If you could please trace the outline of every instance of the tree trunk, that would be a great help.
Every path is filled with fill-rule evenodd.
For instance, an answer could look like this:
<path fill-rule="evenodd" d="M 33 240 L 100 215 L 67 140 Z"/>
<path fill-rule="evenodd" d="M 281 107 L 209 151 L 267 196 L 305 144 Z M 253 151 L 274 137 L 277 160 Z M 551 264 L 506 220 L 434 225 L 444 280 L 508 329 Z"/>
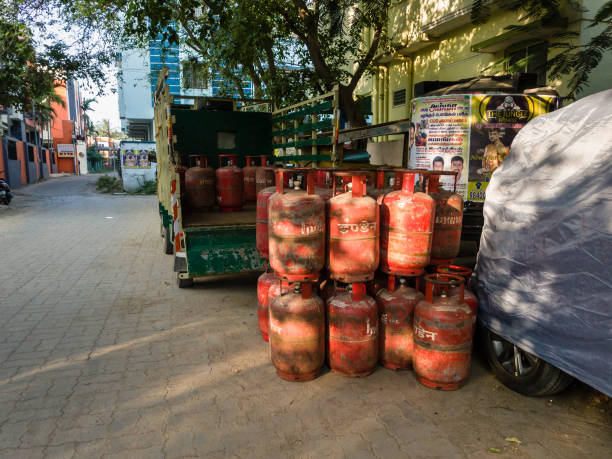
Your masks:
<path fill-rule="evenodd" d="M 340 84 L 339 91 L 339 100 L 340 108 L 347 119 L 351 124 L 351 127 L 361 127 L 366 126 L 365 118 L 361 112 L 357 103 L 353 98 L 352 93 L 353 92 L 351 88 Z"/>

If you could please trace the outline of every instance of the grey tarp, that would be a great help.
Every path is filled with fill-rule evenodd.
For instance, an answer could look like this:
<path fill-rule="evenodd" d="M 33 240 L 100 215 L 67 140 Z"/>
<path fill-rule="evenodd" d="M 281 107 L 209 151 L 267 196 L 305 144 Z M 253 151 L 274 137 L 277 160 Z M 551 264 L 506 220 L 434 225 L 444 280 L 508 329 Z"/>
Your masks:
<path fill-rule="evenodd" d="M 518 133 L 504 162 L 494 173 L 487 190 L 484 208 L 484 225 L 475 273 L 475 289 L 480 301 L 479 319 L 483 324 L 506 339 L 608 395 L 612 395 L 612 226 L 612 89 L 586 97 L 557 111 L 533 119 Z"/>

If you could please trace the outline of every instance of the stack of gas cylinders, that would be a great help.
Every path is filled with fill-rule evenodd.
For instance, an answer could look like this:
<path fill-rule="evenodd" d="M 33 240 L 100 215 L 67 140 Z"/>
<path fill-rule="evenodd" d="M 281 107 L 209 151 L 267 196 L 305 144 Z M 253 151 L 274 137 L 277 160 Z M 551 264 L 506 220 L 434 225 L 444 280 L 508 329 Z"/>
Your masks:
<path fill-rule="evenodd" d="M 274 184 L 273 173 L 266 166 L 267 155 L 246 156 L 246 167 L 239 169 L 238 164 L 238 155 L 218 155 L 219 167 L 215 170 L 209 166 L 208 156 L 190 155 L 188 168 L 182 162 L 176 166 L 176 171 L 179 175 L 180 189 L 183 194 L 183 204 L 192 211 L 211 211 L 216 204 L 221 212 L 234 212 L 242 210 L 245 204 L 255 204 L 257 200 L 257 193 L 260 189 Z M 256 165 L 259 160 L 260 165 Z"/>
<path fill-rule="evenodd" d="M 283 169 L 276 171 L 275 186 L 261 189 L 257 195 L 257 248 L 269 261 L 269 268 L 258 279 L 258 323 L 263 339 L 269 341 L 272 361 L 279 376 L 286 380 L 303 381 L 316 378 L 325 362 L 334 373 L 349 377 L 363 377 L 373 372 L 379 364 L 393 370 L 414 369 L 419 381 L 429 387 L 447 390 L 459 388 L 469 375 L 473 331 L 477 307 L 476 298 L 466 287 L 471 271 L 448 264 L 459 252 L 463 203 L 460 195 L 439 189 L 439 175 L 408 170 L 376 171 L 373 187 L 366 186 L 373 173 L 343 170 Z M 423 175 L 425 179 L 419 186 L 427 192 L 415 192 L 415 173 Z M 300 176 L 291 190 L 287 185 L 287 175 Z"/>

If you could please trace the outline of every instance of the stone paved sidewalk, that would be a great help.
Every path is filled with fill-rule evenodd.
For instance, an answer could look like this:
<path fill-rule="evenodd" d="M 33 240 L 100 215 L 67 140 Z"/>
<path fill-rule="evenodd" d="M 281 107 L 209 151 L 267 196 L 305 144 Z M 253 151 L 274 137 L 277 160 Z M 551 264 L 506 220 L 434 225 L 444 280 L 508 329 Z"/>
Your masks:
<path fill-rule="evenodd" d="M 0 457 L 368 457 L 609 457 L 612 449 L 612 417 L 604 397 L 578 383 L 560 396 L 546 399 L 528 399 L 503 388 L 476 358 L 470 382 L 458 392 L 434 392 L 419 385 L 411 372 L 396 373 L 381 369 L 365 379 L 346 379 L 328 372 L 310 383 L 290 383 L 278 379 L 269 360 L 269 350 L 257 332 L 255 278 L 226 281 L 179 291 L 175 285 L 171 257 L 162 254 L 156 197 L 96 195 L 93 191 L 93 177 L 56 178 L 21 190 L 10 209 L 0 209 Z M 520 443 L 505 440 L 514 436 Z M 488 452 L 495 447 L 501 454 Z"/>

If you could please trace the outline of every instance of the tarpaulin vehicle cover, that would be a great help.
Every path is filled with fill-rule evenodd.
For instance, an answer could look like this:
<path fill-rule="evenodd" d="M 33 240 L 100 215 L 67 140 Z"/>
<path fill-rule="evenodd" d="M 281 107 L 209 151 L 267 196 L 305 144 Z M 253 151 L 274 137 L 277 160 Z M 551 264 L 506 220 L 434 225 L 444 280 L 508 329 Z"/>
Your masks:
<path fill-rule="evenodd" d="M 487 190 L 484 208 L 484 224 L 475 273 L 475 289 L 480 302 L 479 319 L 483 325 L 519 347 L 608 395 L 612 393 L 612 89 L 586 97 L 559 110 L 533 119 L 515 137 L 509 154 L 493 175 Z"/>

